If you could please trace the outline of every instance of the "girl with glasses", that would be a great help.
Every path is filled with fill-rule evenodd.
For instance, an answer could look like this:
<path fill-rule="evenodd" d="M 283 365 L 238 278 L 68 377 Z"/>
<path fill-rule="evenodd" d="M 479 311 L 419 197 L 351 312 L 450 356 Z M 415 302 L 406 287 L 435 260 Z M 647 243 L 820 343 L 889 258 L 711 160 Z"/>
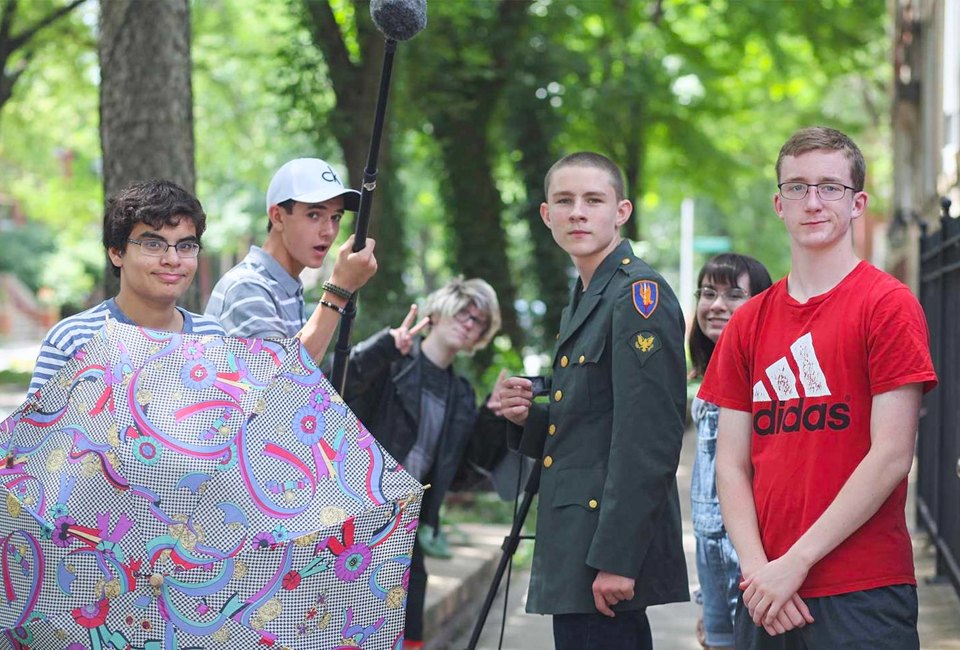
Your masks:
<path fill-rule="evenodd" d="M 696 545 L 697 569 L 703 606 L 703 618 L 698 624 L 698 637 L 703 647 L 715 649 L 734 647 L 733 622 L 739 593 L 740 569 L 737 555 L 722 522 L 716 484 L 716 447 L 719 407 L 695 397 L 690 410 L 699 435 L 691 488 L 692 514 Z M 689 336 L 689 346 L 693 369 L 691 378 L 702 378 L 721 333 L 735 310 L 772 284 L 769 273 L 761 263 L 751 257 L 726 252 L 713 258 L 701 268 L 698 278 L 696 317 Z"/>

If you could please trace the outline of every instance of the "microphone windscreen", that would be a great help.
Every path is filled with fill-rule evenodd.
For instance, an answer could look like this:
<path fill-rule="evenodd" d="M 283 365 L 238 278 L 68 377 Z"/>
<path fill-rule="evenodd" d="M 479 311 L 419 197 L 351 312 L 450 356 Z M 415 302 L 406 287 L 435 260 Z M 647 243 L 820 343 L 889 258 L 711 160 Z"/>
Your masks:
<path fill-rule="evenodd" d="M 426 0 L 371 0 L 370 9 L 373 21 L 380 31 L 388 38 L 399 41 L 409 40 L 425 27 L 427 22 L 426 7 Z"/>

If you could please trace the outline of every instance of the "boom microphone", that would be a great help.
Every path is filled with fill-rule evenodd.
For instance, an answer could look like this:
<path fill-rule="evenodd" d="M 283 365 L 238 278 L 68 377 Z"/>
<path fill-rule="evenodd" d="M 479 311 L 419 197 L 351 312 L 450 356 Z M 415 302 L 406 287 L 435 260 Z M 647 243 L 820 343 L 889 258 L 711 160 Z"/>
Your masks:
<path fill-rule="evenodd" d="M 426 0 L 371 0 L 370 8 L 372 20 L 386 38 L 383 63 L 368 156 L 364 173 L 359 205 L 355 225 L 354 253 L 364 249 L 365 245 L 373 194 L 378 173 L 377 164 L 392 71 L 394 57 L 398 42 L 410 39 L 426 26 Z M 356 313 L 357 292 L 349 299 L 341 318 L 330 379 L 337 391 L 342 395 L 346 385 L 347 365 L 350 349 L 350 333 Z"/>
<path fill-rule="evenodd" d="M 426 7 L 426 0 L 371 0 L 370 8 L 372 20 L 380 31 L 389 39 L 397 41 L 407 41 L 425 28 L 427 22 Z"/>

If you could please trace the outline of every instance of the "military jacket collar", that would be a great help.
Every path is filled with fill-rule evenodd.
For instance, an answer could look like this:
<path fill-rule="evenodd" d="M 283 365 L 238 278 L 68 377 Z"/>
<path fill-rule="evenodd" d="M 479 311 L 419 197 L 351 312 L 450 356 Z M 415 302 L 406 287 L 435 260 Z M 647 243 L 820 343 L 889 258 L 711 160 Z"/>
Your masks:
<path fill-rule="evenodd" d="M 600 302 L 604 290 L 616 273 L 622 266 L 623 257 L 634 258 L 634 253 L 630 244 L 627 240 L 623 240 L 601 263 L 595 271 L 587 290 L 583 292 L 581 279 L 578 279 L 572 291 L 569 303 L 562 314 L 558 340 L 559 347 L 584 323 Z M 577 301 L 578 295 L 584 292 Z"/>

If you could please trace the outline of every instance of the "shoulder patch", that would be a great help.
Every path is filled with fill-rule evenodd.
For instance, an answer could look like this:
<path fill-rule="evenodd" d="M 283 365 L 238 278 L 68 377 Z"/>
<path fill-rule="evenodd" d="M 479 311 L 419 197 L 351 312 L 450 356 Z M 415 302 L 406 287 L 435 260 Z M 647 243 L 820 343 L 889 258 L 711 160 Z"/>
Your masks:
<path fill-rule="evenodd" d="M 659 298 L 659 289 L 657 281 L 647 280 L 640 280 L 632 284 L 632 291 L 633 303 L 638 313 L 646 319 L 652 315 L 658 306 Z"/>
<path fill-rule="evenodd" d="M 635 333 L 630 341 L 630 345 L 640 361 L 643 366 L 651 356 L 662 348 L 662 343 L 658 334 L 644 329 Z"/>

